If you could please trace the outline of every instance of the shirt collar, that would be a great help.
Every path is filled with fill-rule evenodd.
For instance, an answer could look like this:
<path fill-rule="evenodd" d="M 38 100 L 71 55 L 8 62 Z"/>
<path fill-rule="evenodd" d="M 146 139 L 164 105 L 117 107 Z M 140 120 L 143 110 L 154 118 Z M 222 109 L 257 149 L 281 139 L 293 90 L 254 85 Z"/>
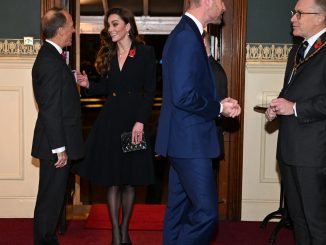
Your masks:
<path fill-rule="evenodd" d="M 52 41 L 51 41 L 47 39 L 45 41 L 51 44 L 56 48 L 60 55 L 63 51 L 62 48 L 57 44 Z"/>
<path fill-rule="evenodd" d="M 307 52 L 310 48 L 322 34 L 326 32 L 326 28 L 323 29 L 319 32 L 314 35 L 308 39 L 306 40 L 309 44 L 307 50 Z"/>
<path fill-rule="evenodd" d="M 203 34 L 203 30 L 204 30 L 202 25 L 198 19 L 192 15 L 190 13 L 186 12 L 185 15 L 192 19 L 195 23 L 199 30 L 201 35 Z"/>

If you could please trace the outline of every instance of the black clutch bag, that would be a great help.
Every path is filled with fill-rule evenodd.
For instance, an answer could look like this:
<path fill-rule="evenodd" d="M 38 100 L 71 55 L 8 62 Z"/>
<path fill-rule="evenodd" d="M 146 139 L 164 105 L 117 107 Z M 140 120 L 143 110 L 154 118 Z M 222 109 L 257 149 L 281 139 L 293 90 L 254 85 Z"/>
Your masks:
<path fill-rule="evenodd" d="M 132 133 L 130 132 L 125 132 L 121 134 L 121 141 L 122 151 L 125 153 L 134 151 L 143 150 L 147 149 L 147 144 L 144 135 L 144 131 L 142 134 L 142 141 L 138 144 L 134 144 L 130 141 L 132 141 Z"/>

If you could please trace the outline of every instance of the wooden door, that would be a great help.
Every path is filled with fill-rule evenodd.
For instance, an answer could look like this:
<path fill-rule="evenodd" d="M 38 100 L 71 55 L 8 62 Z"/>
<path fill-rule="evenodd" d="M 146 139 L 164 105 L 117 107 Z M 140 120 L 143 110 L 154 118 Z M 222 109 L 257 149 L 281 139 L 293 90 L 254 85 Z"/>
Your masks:
<path fill-rule="evenodd" d="M 238 100 L 242 108 L 244 105 L 245 70 L 246 40 L 246 24 L 247 0 L 224 0 L 226 7 L 226 11 L 223 16 L 224 24 L 221 30 L 217 27 L 211 26 L 209 31 L 214 35 L 220 35 L 220 40 L 221 44 L 220 51 L 220 58 L 222 65 L 226 72 L 228 79 L 229 96 Z M 240 220 L 241 216 L 242 173 L 243 127 L 243 113 L 237 119 L 226 119 L 225 122 L 226 129 L 224 134 L 225 152 L 224 159 L 220 162 L 218 183 L 219 189 L 219 205 L 220 219 L 236 220 Z"/>

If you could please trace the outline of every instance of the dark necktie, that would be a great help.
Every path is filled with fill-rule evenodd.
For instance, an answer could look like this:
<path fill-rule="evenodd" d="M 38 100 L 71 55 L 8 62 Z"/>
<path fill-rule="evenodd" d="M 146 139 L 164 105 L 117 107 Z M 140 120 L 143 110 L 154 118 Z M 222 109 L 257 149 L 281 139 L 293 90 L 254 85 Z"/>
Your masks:
<path fill-rule="evenodd" d="M 63 52 L 59 55 L 61 55 L 62 59 L 66 61 L 66 54 L 67 53 Z"/>
<path fill-rule="evenodd" d="M 298 57 L 299 61 L 302 61 L 304 58 L 305 51 L 307 48 L 309 44 L 307 41 L 304 41 L 301 45 L 298 51 Z"/>

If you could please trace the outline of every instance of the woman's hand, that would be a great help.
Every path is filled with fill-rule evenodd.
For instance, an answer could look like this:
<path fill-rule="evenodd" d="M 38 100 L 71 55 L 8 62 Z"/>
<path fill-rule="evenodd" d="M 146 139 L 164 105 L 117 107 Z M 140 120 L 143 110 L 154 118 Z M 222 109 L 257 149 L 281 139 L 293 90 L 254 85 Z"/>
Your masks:
<path fill-rule="evenodd" d="M 83 73 L 78 72 L 80 71 L 76 71 L 76 81 L 78 85 L 82 87 L 89 88 L 89 82 L 88 77 L 85 71 L 83 71 Z"/>
<path fill-rule="evenodd" d="M 132 132 L 132 144 L 139 144 L 142 140 L 143 134 L 144 124 L 139 122 L 136 122 L 133 127 Z"/>

